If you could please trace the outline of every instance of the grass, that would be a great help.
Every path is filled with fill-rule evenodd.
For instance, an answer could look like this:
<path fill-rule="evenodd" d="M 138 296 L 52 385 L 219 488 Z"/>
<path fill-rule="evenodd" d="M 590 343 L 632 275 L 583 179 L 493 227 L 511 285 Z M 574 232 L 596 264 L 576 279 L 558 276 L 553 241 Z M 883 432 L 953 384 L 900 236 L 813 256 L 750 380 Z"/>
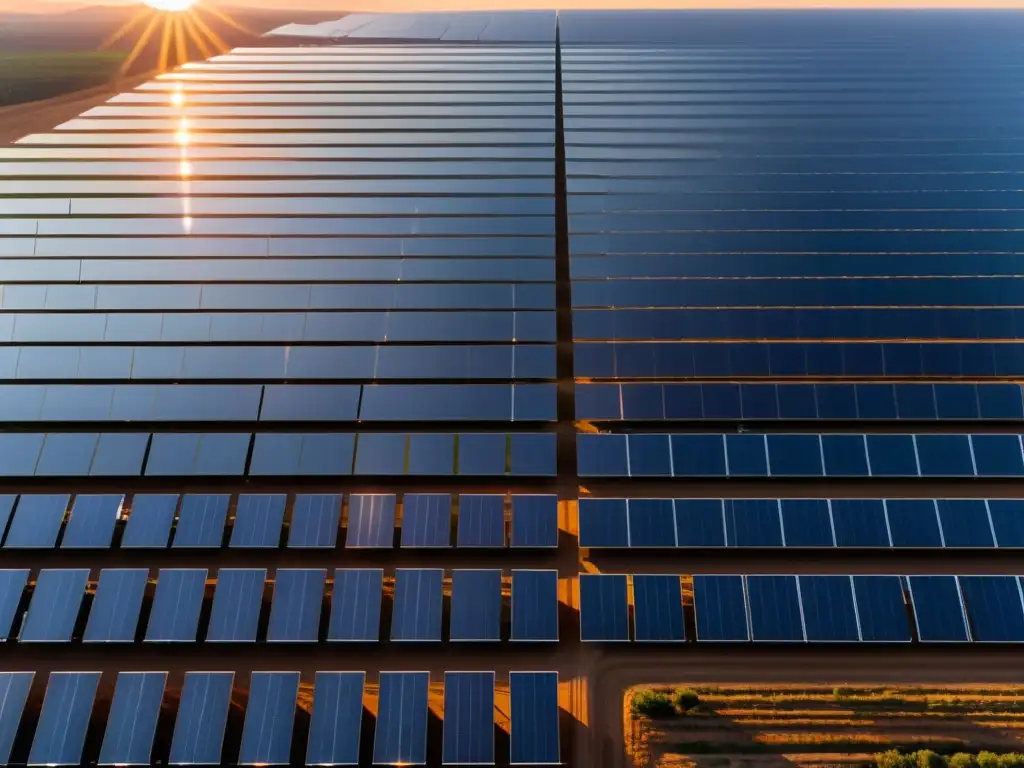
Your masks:
<path fill-rule="evenodd" d="M 100 85 L 109 80 L 115 75 L 125 58 L 125 53 L 116 51 L 85 51 L 81 52 L 13 53 L 0 53 L 0 107 L 45 99 Z"/>

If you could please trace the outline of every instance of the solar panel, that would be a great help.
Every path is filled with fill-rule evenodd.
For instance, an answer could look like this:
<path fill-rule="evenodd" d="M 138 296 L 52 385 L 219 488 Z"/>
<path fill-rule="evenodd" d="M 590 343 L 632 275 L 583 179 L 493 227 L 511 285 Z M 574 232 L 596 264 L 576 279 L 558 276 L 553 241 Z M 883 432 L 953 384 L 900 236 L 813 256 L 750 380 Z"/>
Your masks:
<path fill-rule="evenodd" d="M 726 473 L 730 476 L 764 477 L 770 474 L 766 441 L 768 436 L 764 435 L 740 433 L 724 435 L 726 468 Z M 781 466 L 775 474 L 783 474 Z"/>
<path fill-rule="evenodd" d="M 784 541 L 787 547 L 835 547 L 835 540 L 829 502 L 825 500 L 813 499 L 782 499 L 780 505 Z"/>
<path fill-rule="evenodd" d="M 934 502 L 938 513 L 943 545 L 949 548 L 987 548 L 995 546 L 995 536 L 986 501 L 975 499 L 941 499 Z"/>
<path fill-rule="evenodd" d="M 148 569 L 103 569 L 100 573 L 95 595 L 92 602 L 82 642 L 135 642 L 143 600 L 149 575 Z"/>
<path fill-rule="evenodd" d="M 785 575 L 753 575 L 745 577 L 751 630 L 751 639 L 755 641 L 788 642 L 804 642 L 805 636 L 799 591 L 796 577 Z"/>
<path fill-rule="evenodd" d="M 723 503 L 727 545 L 745 547 L 783 547 L 783 536 L 779 500 L 765 499 L 724 499 Z"/>
<path fill-rule="evenodd" d="M 5 494 L 0 496 L 0 535 L 6 531 L 18 497 L 14 494 Z"/>
<path fill-rule="evenodd" d="M 627 503 L 625 499 L 597 498 L 580 498 L 578 504 L 579 528 L 579 546 L 585 548 L 626 548 L 630 546 L 630 530 Z"/>
<path fill-rule="evenodd" d="M 1019 548 L 1024 547 L 1024 503 L 1020 500 L 1002 500 L 990 499 L 987 503 L 992 528 L 997 546 L 1001 548 Z"/>
<path fill-rule="evenodd" d="M 559 729 L 558 676 L 557 672 L 509 672 L 510 700 L 510 718 L 509 729 L 511 765 L 555 765 L 561 763 Z"/>
<path fill-rule="evenodd" d="M 466 570 L 456 569 L 452 573 L 450 641 L 501 641 L 501 632 L 502 573 L 500 569 L 488 570 Z"/>
<path fill-rule="evenodd" d="M 216 765 L 221 763 L 225 732 L 234 676 L 234 672 L 186 672 L 173 732 L 169 758 L 171 764 L 197 764 Z"/>
<path fill-rule="evenodd" d="M 47 549 L 55 547 L 70 497 L 66 495 L 30 495 L 22 494 L 19 499 L 4 542 L 4 548 L 42 548 Z"/>
<path fill-rule="evenodd" d="M 559 638 L 558 625 L 559 600 L 558 593 L 558 572 L 554 570 L 512 570 L 511 602 L 511 641 L 543 642 L 548 641 L 557 642 Z"/>
<path fill-rule="evenodd" d="M 206 642 L 255 642 L 263 599 L 266 576 L 266 569 L 227 569 L 223 568 L 218 571 L 216 588 L 206 636 Z"/>
<path fill-rule="evenodd" d="M 172 548 L 188 547 L 193 548 L 218 548 L 222 546 L 230 499 L 229 495 L 187 494 L 182 497 L 181 507 L 176 527 Z"/>
<path fill-rule="evenodd" d="M 934 500 L 916 499 L 890 499 L 883 502 L 885 507 L 887 523 L 893 547 L 920 547 L 939 548 L 944 545 Z"/>
<path fill-rule="evenodd" d="M 121 548 L 163 548 L 167 547 L 179 498 L 177 494 L 136 494 L 133 498 L 130 512 L 120 544 Z"/>
<path fill-rule="evenodd" d="M 314 642 L 318 641 L 326 573 L 325 569 L 277 569 L 276 574 L 267 637 L 267 642 Z"/>
<path fill-rule="evenodd" d="M 123 495 L 76 495 L 70 517 L 67 523 L 61 543 L 61 548 L 110 548 L 116 523 L 121 510 Z"/>
<path fill-rule="evenodd" d="M 99 765 L 151 765 L 153 745 L 167 677 L 167 672 L 119 672 L 99 757 Z"/>
<path fill-rule="evenodd" d="M 838 547 L 887 548 L 892 545 L 886 519 L 885 508 L 882 500 L 866 499 L 833 499 L 830 503 L 836 543 Z"/>
<path fill-rule="evenodd" d="M 341 496 L 332 494 L 298 494 L 295 499 L 289 530 L 288 548 L 332 548 L 336 546 L 340 520 Z"/>
<path fill-rule="evenodd" d="M 289 765 L 292 736 L 300 677 L 299 672 L 252 672 L 248 701 L 243 728 L 238 761 L 240 765 Z"/>
<path fill-rule="evenodd" d="M 328 641 L 367 642 L 377 642 L 379 638 L 383 583 L 383 571 L 379 569 L 337 569 L 334 573 L 334 586 L 331 602 L 331 611 L 328 635 Z"/>
<path fill-rule="evenodd" d="M 750 634 L 747 615 L 744 580 L 742 576 L 726 575 L 693 575 L 693 583 L 697 641 L 750 641 Z"/>
<path fill-rule="evenodd" d="M 451 498 L 449 494 L 405 494 L 403 501 L 401 536 L 401 547 L 440 548 L 450 547 L 451 513 Z"/>
<path fill-rule="evenodd" d="M 975 642 L 1024 642 L 1024 596 L 1018 576 L 958 576 L 958 580 L 971 637 Z"/>
<path fill-rule="evenodd" d="M 78 616 L 89 575 L 88 569 L 63 570 L 44 569 L 39 572 L 29 609 L 19 637 L 20 642 L 70 642 Z"/>
<path fill-rule="evenodd" d="M 677 546 L 674 505 L 671 499 L 634 499 L 626 500 L 627 506 L 629 546 L 639 548 L 664 548 Z"/>
<path fill-rule="evenodd" d="M 512 500 L 511 547 L 552 548 L 558 546 L 558 500 L 556 495 L 513 495 Z"/>
<path fill-rule="evenodd" d="M 317 672 L 315 677 L 312 709 L 305 765 L 358 765 L 363 714 L 363 702 L 364 672 Z"/>
<path fill-rule="evenodd" d="M 910 576 L 907 580 L 919 642 L 966 642 L 970 640 L 964 608 L 956 577 L 952 576 Z"/>
<path fill-rule="evenodd" d="M 396 496 L 381 494 L 354 494 L 349 497 L 348 532 L 345 548 L 392 548 L 394 540 L 395 514 Z"/>
<path fill-rule="evenodd" d="M 10 638 L 14 626 L 14 622 L 20 607 L 29 576 L 29 569 L 19 569 L 15 570 L 0 570 L 0 641 L 4 641 Z"/>
<path fill-rule="evenodd" d="M 195 642 L 206 585 L 207 569 L 160 569 L 145 639 L 148 642 Z"/>
<path fill-rule="evenodd" d="M 445 672 L 443 740 L 442 749 L 442 761 L 444 765 L 491 765 L 495 764 L 494 702 L 495 676 L 493 672 Z"/>
<path fill-rule="evenodd" d="M 229 546 L 233 548 L 274 548 L 279 547 L 287 497 L 283 494 L 240 494 L 238 500 Z"/>
<path fill-rule="evenodd" d="M 6 764 L 10 763 L 11 754 L 18 732 L 24 709 L 34 677 L 35 672 L 0 672 L 0 763 Z"/>
<path fill-rule="evenodd" d="M 797 577 L 803 621 L 807 640 L 811 642 L 854 642 L 861 639 L 854 601 L 852 579 L 848 576 L 801 575 Z"/>
<path fill-rule="evenodd" d="M 581 641 L 588 642 L 629 641 L 628 600 L 626 575 L 617 574 L 588 574 L 579 575 Z"/>
<path fill-rule="evenodd" d="M 897 576 L 852 576 L 861 639 L 866 642 L 907 642 L 911 640 L 909 621 L 901 578 Z"/>
<path fill-rule="evenodd" d="M 674 575 L 651 575 L 635 574 L 633 578 L 633 591 L 635 638 L 637 642 L 680 642 L 685 640 L 685 630 L 683 614 L 681 585 L 679 577 Z"/>
<path fill-rule="evenodd" d="M 459 505 L 457 527 L 457 546 L 468 548 L 476 547 L 485 548 L 501 548 L 505 546 L 505 515 L 504 510 L 505 496 L 496 494 L 484 495 L 463 494 L 459 495 Z"/>
<path fill-rule="evenodd" d="M 429 672 L 381 672 L 377 721 L 372 758 L 374 765 L 422 765 L 426 763 L 427 729 L 427 716 Z"/>
<path fill-rule="evenodd" d="M 723 512 L 723 501 L 719 499 L 677 499 L 674 501 L 677 545 L 681 547 L 718 547 L 725 546 L 726 542 Z"/>
<path fill-rule="evenodd" d="M 28 765 L 77 765 L 82 762 L 85 740 L 97 687 L 101 676 L 101 672 L 55 672 L 50 675 L 28 760 Z"/>
<path fill-rule="evenodd" d="M 443 584 L 443 569 L 404 569 L 398 568 L 395 575 L 394 602 L 391 637 L 391 641 L 440 641 L 442 628 Z"/>

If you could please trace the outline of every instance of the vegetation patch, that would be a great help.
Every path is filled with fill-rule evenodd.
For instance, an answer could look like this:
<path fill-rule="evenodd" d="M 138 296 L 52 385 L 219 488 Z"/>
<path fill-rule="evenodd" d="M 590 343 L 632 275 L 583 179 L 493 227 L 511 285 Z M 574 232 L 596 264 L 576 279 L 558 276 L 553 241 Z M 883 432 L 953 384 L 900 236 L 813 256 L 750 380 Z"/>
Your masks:
<path fill-rule="evenodd" d="M 126 56 L 124 51 L 83 51 L 82 52 L 0 53 L 0 107 L 49 98 L 78 90 L 99 86 L 115 77 Z"/>

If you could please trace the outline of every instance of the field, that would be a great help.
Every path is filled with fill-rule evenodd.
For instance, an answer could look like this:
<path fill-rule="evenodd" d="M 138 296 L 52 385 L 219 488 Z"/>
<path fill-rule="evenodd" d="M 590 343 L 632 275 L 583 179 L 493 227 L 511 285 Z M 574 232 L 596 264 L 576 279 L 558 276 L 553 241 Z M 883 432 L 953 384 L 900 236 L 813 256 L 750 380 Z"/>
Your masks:
<path fill-rule="evenodd" d="M 823 688 L 699 687 L 683 689 L 697 694 L 697 703 L 685 702 L 690 708 L 654 718 L 634 714 L 640 701 L 651 698 L 651 691 L 665 692 L 674 697 L 678 688 L 632 688 L 627 694 L 626 743 L 636 765 L 648 768 L 749 768 L 783 764 L 812 766 L 870 764 L 875 753 L 896 749 L 905 752 L 928 749 L 944 754 L 986 751 L 1004 753 L 1024 751 L 1024 689 L 1004 688 L 932 689 L 903 687 L 889 688 Z"/>
<path fill-rule="evenodd" d="M 84 52 L 0 53 L 0 106 L 49 98 L 56 95 L 97 86 L 107 82 L 116 74 L 126 56 L 126 52 L 116 51 L 82 51 Z"/>

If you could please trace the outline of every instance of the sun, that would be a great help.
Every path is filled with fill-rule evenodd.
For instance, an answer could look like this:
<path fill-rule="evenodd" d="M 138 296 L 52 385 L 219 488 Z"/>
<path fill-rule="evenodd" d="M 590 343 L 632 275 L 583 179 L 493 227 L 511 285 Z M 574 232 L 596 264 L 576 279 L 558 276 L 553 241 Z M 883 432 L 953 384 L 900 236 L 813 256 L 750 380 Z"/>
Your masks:
<path fill-rule="evenodd" d="M 144 0 L 146 5 L 157 10 L 168 12 L 182 12 L 187 10 L 195 4 L 196 0 Z"/>

